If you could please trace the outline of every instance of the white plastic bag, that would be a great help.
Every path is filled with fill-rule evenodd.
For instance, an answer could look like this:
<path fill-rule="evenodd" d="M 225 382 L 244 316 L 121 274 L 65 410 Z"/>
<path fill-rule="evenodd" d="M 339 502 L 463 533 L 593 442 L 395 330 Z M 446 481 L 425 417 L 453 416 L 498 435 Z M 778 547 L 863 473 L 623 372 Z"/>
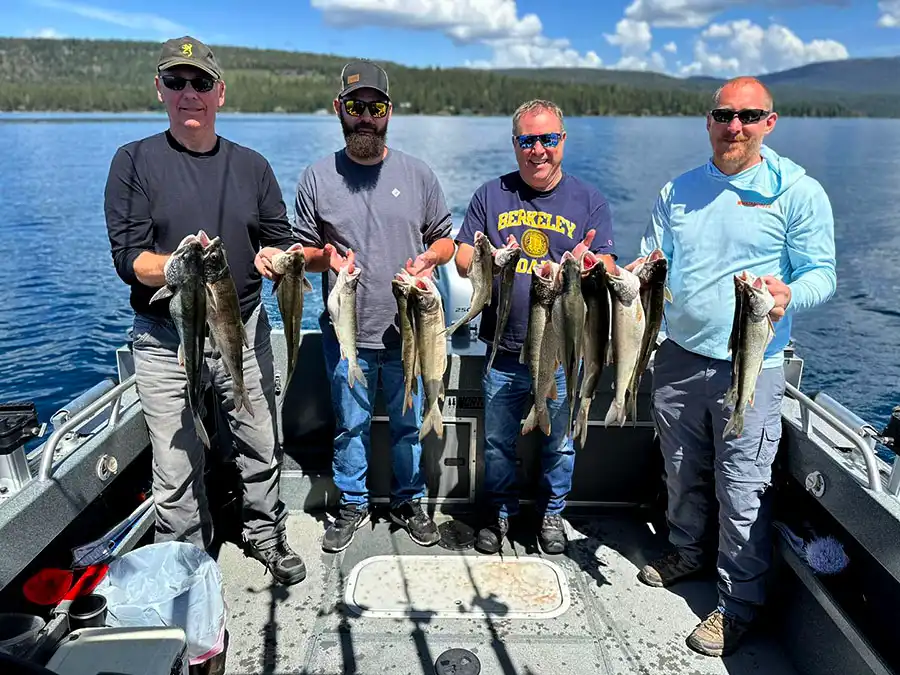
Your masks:
<path fill-rule="evenodd" d="M 108 611 L 107 625 L 111 627 L 176 626 L 184 629 L 187 639 L 189 659 L 208 654 L 217 644 L 225 628 L 226 613 L 221 574 L 218 564 L 202 549 L 184 542 L 162 542 L 138 548 L 110 562 L 108 572 L 94 592 L 102 595 L 107 599 Z"/>

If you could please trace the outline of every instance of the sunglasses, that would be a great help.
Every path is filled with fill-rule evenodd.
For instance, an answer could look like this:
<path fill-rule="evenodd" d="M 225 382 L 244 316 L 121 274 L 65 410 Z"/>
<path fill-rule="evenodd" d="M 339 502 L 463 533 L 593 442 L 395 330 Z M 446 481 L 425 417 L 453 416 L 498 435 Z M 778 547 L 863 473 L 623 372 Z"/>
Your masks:
<path fill-rule="evenodd" d="M 388 103 L 383 101 L 373 101 L 369 102 L 355 99 L 347 99 L 343 101 L 344 108 L 348 114 L 354 117 L 358 117 L 362 116 L 367 108 L 373 118 L 382 118 L 388 113 Z"/>
<path fill-rule="evenodd" d="M 771 111 L 760 109 L 744 109 L 740 110 L 724 109 L 715 109 L 710 111 L 710 115 L 716 123 L 727 124 L 736 116 L 742 124 L 746 125 L 758 123 L 761 120 L 771 114 Z"/>
<path fill-rule="evenodd" d="M 521 149 L 529 149 L 534 147 L 537 141 L 540 141 L 543 147 L 550 148 L 557 146 L 562 137 L 561 133 L 554 132 L 550 133 L 513 136 Z"/>
<path fill-rule="evenodd" d="M 186 83 L 190 82 L 193 89 L 199 93 L 205 93 L 212 90 L 217 80 L 211 77 L 205 76 L 198 76 L 190 79 L 179 76 L 171 75 L 163 75 L 161 79 L 166 88 L 176 91 L 182 91 L 185 87 Z"/>

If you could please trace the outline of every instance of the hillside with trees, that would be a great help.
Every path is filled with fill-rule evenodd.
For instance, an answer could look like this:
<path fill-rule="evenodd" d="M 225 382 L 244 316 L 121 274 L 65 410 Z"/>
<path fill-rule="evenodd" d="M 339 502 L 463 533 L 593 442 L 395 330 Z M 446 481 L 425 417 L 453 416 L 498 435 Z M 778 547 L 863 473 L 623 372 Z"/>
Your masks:
<path fill-rule="evenodd" d="M 388 70 L 397 114 L 510 115 L 523 100 L 539 97 L 555 100 L 570 115 L 703 115 L 718 82 L 712 79 L 682 80 L 662 75 L 621 71 L 575 69 L 563 72 L 552 69 L 497 71 L 456 68 L 414 68 L 392 63 L 381 64 Z M 106 40 L 0 38 L 0 111 L 161 111 L 153 90 L 153 78 L 160 47 L 159 43 Z M 352 57 L 213 45 L 227 84 L 227 110 L 234 112 L 313 112 L 330 109 L 342 65 Z M 837 92 L 791 87 L 791 96 L 779 99 L 778 110 L 783 115 L 822 116 L 900 116 L 900 97 L 892 94 L 858 96 Z"/>

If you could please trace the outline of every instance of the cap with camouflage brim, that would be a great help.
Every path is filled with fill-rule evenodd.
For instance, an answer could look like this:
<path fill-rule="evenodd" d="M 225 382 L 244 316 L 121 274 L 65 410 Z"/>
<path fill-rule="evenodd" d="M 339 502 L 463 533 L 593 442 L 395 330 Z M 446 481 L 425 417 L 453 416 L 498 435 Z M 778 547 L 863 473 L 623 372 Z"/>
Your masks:
<path fill-rule="evenodd" d="M 216 79 L 221 77 L 221 69 L 211 49 L 200 41 L 188 36 L 174 38 L 165 42 L 162 48 L 158 63 L 158 72 L 177 66 L 183 65 L 196 67 L 206 72 Z"/>

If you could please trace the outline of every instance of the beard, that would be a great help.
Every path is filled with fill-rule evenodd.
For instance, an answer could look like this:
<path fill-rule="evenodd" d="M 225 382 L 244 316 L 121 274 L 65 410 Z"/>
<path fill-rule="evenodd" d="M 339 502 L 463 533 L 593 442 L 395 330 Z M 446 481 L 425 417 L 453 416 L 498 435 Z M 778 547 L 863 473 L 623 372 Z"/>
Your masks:
<path fill-rule="evenodd" d="M 380 130 L 374 125 L 362 122 L 354 126 L 349 124 L 341 117 L 341 124 L 348 152 L 355 157 L 366 160 L 374 159 L 383 156 L 386 140 L 387 126 Z M 367 132 L 359 131 L 366 128 Z"/>

